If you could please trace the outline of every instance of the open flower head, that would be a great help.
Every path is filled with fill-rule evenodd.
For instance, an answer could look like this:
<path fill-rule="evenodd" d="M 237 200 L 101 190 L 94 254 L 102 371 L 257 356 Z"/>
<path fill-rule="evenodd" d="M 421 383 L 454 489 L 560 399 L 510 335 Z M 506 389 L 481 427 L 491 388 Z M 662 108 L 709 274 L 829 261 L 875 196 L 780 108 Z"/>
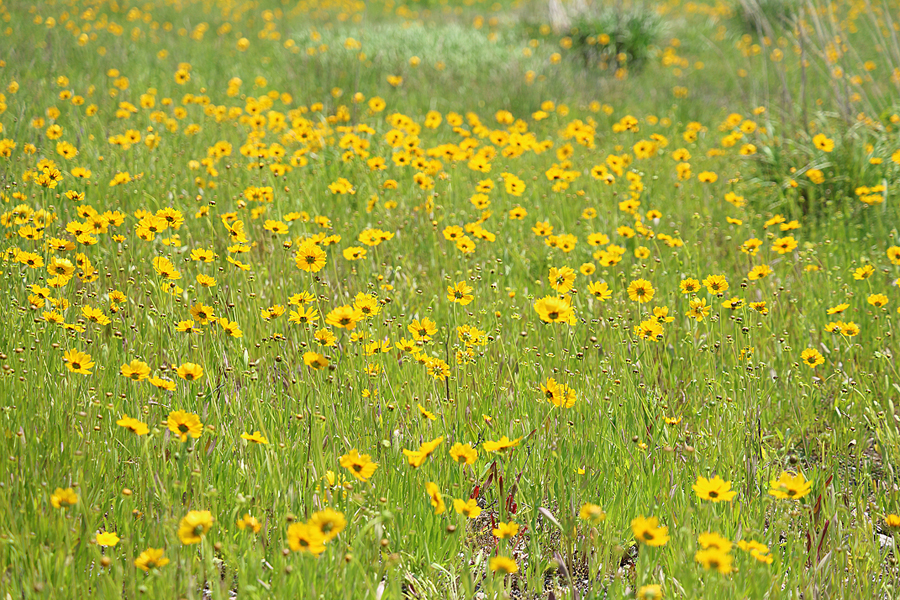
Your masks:
<path fill-rule="evenodd" d="M 639 516 L 631 521 L 632 530 L 636 539 L 641 543 L 651 546 L 658 547 L 666 545 L 670 538 L 668 534 L 668 528 L 659 526 L 658 517 L 649 517 Z"/>
<path fill-rule="evenodd" d="M 79 497 L 71 487 L 66 489 L 60 488 L 56 488 L 50 498 L 51 504 L 54 508 L 61 509 L 65 509 L 78 503 Z"/>
<path fill-rule="evenodd" d="M 418 449 L 414 451 L 406 449 L 403 449 L 403 453 L 407 458 L 409 465 L 415 468 L 420 467 L 431 454 L 442 442 L 444 438 L 441 436 L 430 441 L 422 443 Z"/>
<path fill-rule="evenodd" d="M 483 443 L 484 450 L 488 452 L 504 452 L 517 446 L 522 438 L 516 438 L 515 440 L 511 440 L 506 436 L 502 436 L 500 440 L 496 441 L 487 441 Z"/>
<path fill-rule="evenodd" d="M 778 479 L 770 481 L 770 485 L 769 494 L 779 499 L 797 500 L 801 499 L 810 493 L 812 482 L 806 479 L 801 472 L 793 475 L 783 470 Z"/>
<path fill-rule="evenodd" d="M 305 523 L 295 522 L 290 525 L 287 532 L 288 542 L 290 549 L 296 552 L 307 553 L 314 555 L 322 554 L 326 549 L 325 545 L 326 539 L 319 527 L 309 523 Z"/>
<path fill-rule="evenodd" d="M 434 509 L 434 514 L 441 514 L 445 512 L 446 506 L 439 488 L 437 484 L 433 482 L 426 482 L 426 493 Z"/>
<path fill-rule="evenodd" d="M 146 548 L 134 561 L 135 566 L 145 572 L 160 568 L 164 566 L 170 562 L 168 558 L 164 556 L 164 549 Z"/>
<path fill-rule="evenodd" d="M 113 547 L 117 545 L 120 540 L 119 536 L 114 532 L 101 532 L 96 535 L 95 540 L 98 546 L 109 547 Z"/>
<path fill-rule="evenodd" d="M 325 509 L 315 512 L 310 517 L 308 523 L 319 531 L 326 543 L 333 539 L 338 535 L 346 528 L 347 522 L 343 513 L 326 507 Z"/>
<path fill-rule="evenodd" d="M 366 454 L 360 455 L 356 449 L 352 450 L 340 458 L 340 465 L 349 470 L 354 477 L 362 481 L 367 481 L 374 473 L 378 467 L 378 463 L 372 461 L 370 455 Z"/>
<path fill-rule="evenodd" d="M 149 433 L 149 429 L 146 423 L 144 423 L 137 419 L 131 418 L 127 414 L 115 422 L 119 426 L 129 430 L 136 435 L 141 436 L 145 435 Z"/>
<path fill-rule="evenodd" d="M 85 375 L 93 374 L 90 369 L 94 367 L 95 363 L 92 359 L 91 355 L 77 350 L 67 350 L 63 357 L 67 369 L 72 372 Z"/>
<path fill-rule="evenodd" d="M 707 570 L 715 570 L 722 574 L 729 574 L 732 570 L 732 556 L 728 553 L 715 548 L 711 548 L 698 551 L 695 555 L 695 560 L 703 566 Z"/>
<path fill-rule="evenodd" d="M 518 566 L 515 560 L 504 556 L 495 556 L 489 560 L 489 567 L 492 572 L 502 575 L 513 574 L 518 572 Z"/>
<path fill-rule="evenodd" d="M 696 483 L 691 487 L 700 499 L 707 500 L 713 502 L 729 502 L 735 497 L 736 492 L 731 490 L 731 481 L 725 481 L 718 475 L 710 479 L 699 476 Z"/>
<path fill-rule="evenodd" d="M 586 521 L 592 525 L 596 526 L 605 521 L 606 515 L 601 506 L 590 503 L 586 503 L 581 506 L 579 513 L 579 518 Z"/>
<path fill-rule="evenodd" d="M 192 545 L 200 543 L 212 526 L 214 519 L 210 511 L 200 511 L 194 510 L 187 513 L 180 521 L 177 533 L 180 540 L 186 545 Z"/>
<path fill-rule="evenodd" d="M 202 435 L 203 427 L 198 415 L 184 411 L 179 410 L 170 412 L 167 422 L 168 429 L 174 434 L 179 437 L 182 442 L 186 441 L 188 437 L 198 438 Z"/>
<path fill-rule="evenodd" d="M 548 296 L 535 301 L 534 308 L 541 320 L 548 323 L 559 323 L 574 324 L 574 311 L 571 305 L 571 300 L 567 297 Z"/>

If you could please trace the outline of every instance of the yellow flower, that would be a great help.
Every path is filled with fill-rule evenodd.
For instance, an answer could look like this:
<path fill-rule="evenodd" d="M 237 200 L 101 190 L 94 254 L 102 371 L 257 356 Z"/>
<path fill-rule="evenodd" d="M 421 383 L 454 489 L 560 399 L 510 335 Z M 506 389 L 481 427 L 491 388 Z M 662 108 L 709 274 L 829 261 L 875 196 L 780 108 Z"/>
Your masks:
<path fill-rule="evenodd" d="M 167 425 L 170 431 L 179 437 L 182 442 L 186 441 L 188 436 L 198 438 L 202 435 L 203 427 L 198 415 L 184 411 L 171 411 L 167 421 Z"/>
<path fill-rule="evenodd" d="M 799 500 L 810 493 L 812 482 L 805 479 L 802 474 L 793 475 L 783 470 L 780 476 L 777 480 L 770 481 L 770 487 L 769 494 L 779 499 Z"/>
<path fill-rule="evenodd" d="M 319 528 L 311 524 L 298 522 L 290 525 L 287 532 L 289 546 L 293 551 L 306 552 L 310 553 L 314 555 L 319 555 L 325 551 L 325 538 Z"/>
<path fill-rule="evenodd" d="M 413 451 L 403 448 L 403 453 L 407 458 L 409 465 L 415 468 L 421 466 L 428 457 L 443 441 L 443 436 L 442 436 L 430 441 L 422 443 L 417 451 Z"/>
<path fill-rule="evenodd" d="M 598 525 L 606 519 L 606 514 L 600 506 L 590 503 L 586 503 L 581 506 L 579 513 L 579 518 L 590 523 L 596 527 Z"/>
<path fill-rule="evenodd" d="M 176 280 L 182 277 L 181 273 L 177 270 L 172 262 L 168 258 L 162 257 L 155 257 L 152 262 L 152 265 L 157 274 L 169 280 Z"/>
<path fill-rule="evenodd" d="M 631 521 L 631 527 L 636 539 L 642 543 L 655 547 L 664 546 L 669 541 L 668 528 L 659 526 L 657 517 L 652 517 L 646 518 L 643 516 L 639 516 Z"/>
<path fill-rule="evenodd" d="M 825 359 L 818 350 L 812 348 L 808 348 L 802 351 L 801 356 L 802 361 L 807 365 L 812 368 L 824 363 Z"/>
<path fill-rule="evenodd" d="M 96 364 L 91 359 L 91 355 L 77 350 L 67 350 L 64 355 L 63 358 L 69 371 L 80 374 L 89 375 L 93 373 L 89 370 Z"/>
<path fill-rule="evenodd" d="M 644 320 L 638 325 L 634 327 L 634 333 L 641 339 L 656 342 L 663 339 L 664 331 L 657 318 L 655 318 Z"/>
<path fill-rule="evenodd" d="M 259 431 L 255 431 L 252 435 L 245 432 L 241 434 L 240 438 L 253 443 L 258 444 L 268 445 L 269 443 L 266 437 L 262 435 Z"/>
<path fill-rule="evenodd" d="M 437 327 L 435 322 L 427 318 L 414 320 L 408 327 L 408 330 L 416 341 L 429 341 L 433 335 L 437 332 Z"/>
<path fill-rule="evenodd" d="M 729 574 L 732 570 L 732 556 L 726 552 L 714 548 L 710 548 L 698 551 L 695 555 L 695 560 L 708 570 L 715 570 L 723 574 Z"/>
<path fill-rule="evenodd" d="M 734 498 L 737 492 L 731 490 L 731 481 L 724 481 L 721 477 L 717 476 L 710 479 L 700 476 L 698 476 L 697 482 L 691 487 L 700 499 L 716 502 L 720 502 L 724 501 L 729 502 Z"/>
<path fill-rule="evenodd" d="M 565 266 L 561 268 L 554 267 L 550 269 L 549 276 L 549 280 L 551 288 L 561 295 L 567 294 L 572 288 L 576 277 L 575 271 L 569 267 Z"/>
<path fill-rule="evenodd" d="M 344 305 L 330 311 L 326 317 L 326 323 L 335 327 L 342 328 L 349 330 L 353 330 L 358 322 L 363 318 L 362 312 L 350 305 Z"/>
<path fill-rule="evenodd" d="M 163 389 L 169 391 L 174 391 L 176 388 L 175 382 L 170 380 L 157 377 L 149 378 L 149 383 L 158 388 Z"/>
<path fill-rule="evenodd" d="M 797 240 L 791 236 L 776 239 L 771 248 L 771 249 L 779 254 L 785 254 L 794 250 L 798 244 Z"/>
<path fill-rule="evenodd" d="M 588 285 L 588 292 L 598 300 L 603 303 L 610 298 L 613 292 L 608 288 L 608 284 L 605 282 L 593 282 Z"/>
<path fill-rule="evenodd" d="M 179 377 L 188 381 L 193 381 L 202 378 L 204 373 L 203 368 L 198 364 L 187 362 L 178 367 L 176 371 Z"/>
<path fill-rule="evenodd" d="M 887 296 L 882 294 L 872 294 L 868 296 L 867 301 L 868 303 L 877 308 L 881 308 L 888 304 L 889 300 Z"/>
<path fill-rule="evenodd" d="M 252 516 L 247 512 L 242 518 L 238 519 L 236 523 L 237 527 L 241 530 L 249 529 L 255 533 L 258 533 L 261 529 L 262 525 L 256 518 Z"/>
<path fill-rule="evenodd" d="M 125 428 L 139 436 L 146 435 L 149 431 L 148 425 L 136 419 L 130 417 L 124 413 L 121 419 L 117 420 L 116 424 L 121 427 Z"/>
<path fill-rule="evenodd" d="M 457 462 L 462 462 L 470 465 L 475 463 L 477 459 L 477 451 L 468 444 L 455 443 L 450 451 L 451 457 Z"/>
<path fill-rule="evenodd" d="M 663 597 L 661 584 L 649 584 L 641 587 L 638 591 L 636 596 L 636 600 L 662 600 Z"/>
<path fill-rule="evenodd" d="M 894 246 L 888 247 L 886 254 L 891 263 L 895 265 L 900 265 L 900 246 Z M 896 152 L 900 153 L 900 149 Z"/>
<path fill-rule="evenodd" d="M 769 553 L 770 551 L 766 545 L 756 541 L 750 541 L 740 540 L 737 545 L 742 550 L 750 552 L 751 556 L 758 561 L 767 564 L 771 564 L 774 559 Z"/>
<path fill-rule="evenodd" d="M 72 488 L 68 488 L 64 489 L 60 488 L 56 488 L 50 498 L 51 504 L 54 508 L 60 509 L 64 509 L 74 505 L 78 502 L 79 498 Z"/>
<path fill-rule="evenodd" d="M 706 532 L 698 536 L 698 542 L 703 549 L 715 549 L 725 553 L 730 553 L 732 546 L 732 542 L 719 534 L 714 532 Z"/>
<path fill-rule="evenodd" d="M 328 367 L 329 362 L 324 355 L 310 351 L 304 352 L 303 358 L 304 364 L 313 369 L 318 370 Z"/>
<path fill-rule="evenodd" d="M 689 301 L 689 307 L 688 316 L 701 323 L 710 313 L 711 307 L 707 305 L 707 302 L 705 298 L 702 299 L 694 298 Z"/>
<path fill-rule="evenodd" d="M 445 513 L 446 507 L 438 486 L 432 482 L 426 482 L 426 492 L 428 495 L 431 503 L 434 508 L 434 514 L 440 514 Z"/>
<path fill-rule="evenodd" d="M 857 268 L 854 272 L 854 280 L 864 280 L 869 278 L 875 271 L 873 265 L 867 265 Z"/>
<path fill-rule="evenodd" d="M 688 294 L 696 292 L 700 289 L 700 282 L 697 280 L 692 278 L 688 278 L 681 281 L 679 285 L 682 294 Z"/>
<path fill-rule="evenodd" d="M 518 572 L 518 566 L 515 560 L 504 556 L 497 556 L 490 559 L 489 566 L 492 572 L 504 574 L 513 574 Z"/>
<path fill-rule="evenodd" d="M 834 141 L 825 135 L 820 133 L 813 137 L 813 142 L 815 147 L 824 152 L 829 153 L 833 151 L 834 147 Z"/>
<path fill-rule="evenodd" d="M 312 514 L 308 522 L 309 525 L 317 529 L 324 539 L 327 542 L 334 538 L 344 530 L 347 523 L 343 513 L 334 510 L 330 508 L 326 508 Z"/>
<path fill-rule="evenodd" d="M 164 549 L 159 549 L 149 548 L 142 552 L 134 562 L 135 566 L 143 571 L 148 572 L 152 569 L 161 568 L 170 562 L 169 559 L 164 556 Z"/>
<path fill-rule="evenodd" d="M 707 289 L 708 293 L 715 295 L 724 293 L 730 287 L 724 276 L 720 275 L 711 275 L 702 281 L 702 285 L 708 288 Z"/>
<path fill-rule="evenodd" d="M 295 263 L 298 268 L 304 271 L 315 273 L 321 270 L 326 265 L 327 254 L 318 244 L 307 242 L 300 246 L 295 257 Z"/>
<path fill-rule="evenodd" d="M 842 303 L 830 308 L 826 311 L 828 315 L 839 314 L 846 310 L 850 305 L 847 303 Z"/>
<path fill-rule="evenodd" d="M 115 532 L 103 532 L 96 535 L 96 540 L 97 545 L 105 547 L 112 547 L 116 546 L 120 539 Z"/>
<path fill-rule="evenodd" d="M 191 545 L 200 543 L 203 537 L 210 529 L 214 521 L 210 511 L 191 511 L 180 521 L 177 535 L 184 545 Z"/>
<path fill-rule="evenodd" d="M 474 295 L 472 294 L 473 288 L 464 282 L 460 282 L 453 286 L 449 286 L 447 289 L 447 296 L 449 300 L 464 306 L 470 303 L 474 299 Z"/>
<path fill-rule="evenodd" d="M 120 373 L 125 377 L 137 381 L 141 381 L 149 377 L 150 371 L 150 367 L 142 361 L 136 359 L 127 364 L 123 364 L 120 369 Z"/>
<path fill-rule="evenodd" d="M 366 257 L 367 252 L 364 248 L 360 247 L 348 247 L 342 251 L 342 254 L 345 259 L 350 261 L 357 260 L 361 259 Z"/>
<path fill-rule="evenodd" d="M 574 320 L 574 311 L 571 306 L 571 300 L 567 297 L 560 298 L 553 296 L 548 296 L 535 301 L 534 308 L 543 322 L 554 323 L 566 323 L 573 324 Z"/>
<path fill-rule="evenodd" d="M 479 516 L 482 510 L 478 505 L 475 499 L 470 499 L 466 501 L 459 499 L 454 499 L 453 501 L 454 507 L 457 513 L 465 515 L 469 519 L 474 519 Z"/>
<path fill-rule="evenodd" d="M 767 265 L 757 265 L 752 268 L 748 273 L 748 279 L 751 281 L 756 281 L 770 275 L 774 271 Z"/>
<path fill-rule="evenodd" d="M 111 321 L 101 310 L 90 307 L 82 307 L 82 314 L 86 320 L 101 325 L 108 325 Z"/>
<path fill-rule="evenodd" d="M 497 527 L 492 530 L 492 534 L 499 539 L 506 539 L 514 537 L 518 534 L 520 527 L 517 523 L 513 522 L 503 523 L 505 522 L 498 522 Z"/>
<path fill-rule="evenodd" d="M 366 454 L 360 455 L 356 449 L 353 449 L 348 453 L 340 457 L 340 466 L 348 469 L 354 477 L 362 481 L 367 481 L 373 474 L 380 464 L 372 461 L 370 455 Z"/>
<path fill-rule="evenodd" d="M 649 302 L 653 298 L 655 291 L 651 283 L 644 279 L 639 279 L 632 281 L 627 290 L 630 300 L 640 303 L 644 303 Z"/>
<path fill-rule="evenodd" d="M 428 410 L 423 406 L 419 403 L 417 407 L 422 416 L 429 420 L 436 420 L 436 415 Z"/>
<path fill-rule="evenodd" d="M 669 316 L 669 310 L 667 306 L 662 306 L 660 307 L 655 307 L 653 310 L 653 317 L 660 323 L 669 323 L 674 321 L 674 317 Z"/>
<path fill-rule="evenodd" d="M 576 393 L 567 385 L 559 383 L 553 378 L 548 378 L 546 384 L 541 383 L 541 390 L 547 400 L 555 406 L 560 407 L 570 408 L 576 403 Z"/>
<path fill-rule="evenodd" d="M 518 445 L 522 438 L 521 437 L 511 440 L 506 436 L 502 436 L 500 440 L 496 441 L 487 441 L 483 443 L 484 450 L 488 452 L 503 452 Z"/>

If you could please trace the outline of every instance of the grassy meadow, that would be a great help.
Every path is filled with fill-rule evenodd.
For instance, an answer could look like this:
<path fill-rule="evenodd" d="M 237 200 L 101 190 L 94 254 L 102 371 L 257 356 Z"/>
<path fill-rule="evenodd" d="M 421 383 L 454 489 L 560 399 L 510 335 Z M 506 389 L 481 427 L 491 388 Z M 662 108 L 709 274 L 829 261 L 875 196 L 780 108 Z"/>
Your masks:
<path fill-rule="evenodd" d="M 836 2 L 779 0 L 627 2 L 262 0 L 0 2 L 0 450 L 0 590 L 3 598 L 621 599 L 894 598 L 900 591 L 896 544 L 900 537 L 900 375 L 896 326 L 900 320 L 900 21 L 898 0 Z"/>

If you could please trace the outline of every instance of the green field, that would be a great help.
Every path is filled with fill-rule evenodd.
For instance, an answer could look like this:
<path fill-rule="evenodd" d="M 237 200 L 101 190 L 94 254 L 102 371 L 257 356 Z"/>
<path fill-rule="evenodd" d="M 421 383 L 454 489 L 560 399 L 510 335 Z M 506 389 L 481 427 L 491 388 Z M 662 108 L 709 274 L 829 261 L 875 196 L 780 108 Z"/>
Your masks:
<path fill-rule="evenodd" d="M 896 325 L 900 319 L 900 3 L 772 0 L 620 3 L 589 2 L 169 0 L 157 3 L 99 0 L 34 3 L 0 0 L 0 426 L 0 598 L 619 599 L 893 598 L 900 592 L 895 544 L 900 538 L 900 377 Z"/>

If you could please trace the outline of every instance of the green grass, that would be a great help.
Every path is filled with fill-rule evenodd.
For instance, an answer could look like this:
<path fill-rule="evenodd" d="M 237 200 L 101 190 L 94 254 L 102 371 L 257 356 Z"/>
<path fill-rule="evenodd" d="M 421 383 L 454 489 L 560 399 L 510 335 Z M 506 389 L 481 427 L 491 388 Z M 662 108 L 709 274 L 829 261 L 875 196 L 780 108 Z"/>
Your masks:
<path fill-rule="evenodd" d="M 3 243 L 0 247 L 0 447 L 6 456 L 0 475 L 0 590 L 12 597 L 150 597 L 473 598 L 629 598 L 658 584 L 665 598 L 893 597 L 897 578 L 892 552 L 880 541 L 897 535 L 884 519 L 900 510 L 893 484 L 898 456 L 897 277 L 896 124 L 892 107 L 850 127 L 834 115 L 826 79 L 807 81 L 810 127 L 782 109 L 781 72 L 796 100 L 800 84 L 795 55 L 774 63 L 724 5 L 656 5 L 672 35 L 652 45 L 644 68 L 619 79 L 567 52 L 553 32 L 534 34 L 533 24 L 547 20 L 544 3 L 344 3 L 319 2 L 300 7 L 202 4 L 145 8 L 5 4 L 7 57 L 1 68 L 0 184 Z M 347 524 L 318 557 L 290 550 L 288 529 L 328 508 L 341 512 Z M 544 323 L 534 305 L 554 292 L 548 273 L 565 265 L 575 270 L 572 323 Z M 363 293 L 375 296 L 381 311 L 349 331 L 325 324 L 326 315 Z M 715 532 L 734 543 L 731 573 L 705 569 L 696 558 L 704 532 Z M 241 338 L 210 322 L 194 335 L 176 330 L 200 302 L 239 326 Z M 185 222 L 146 241 L 137 234 L 144 211 L 177 210 Z M 69 282 L 53 288 L 48 270 L 24 265 L 25 253 L 79 262 Z M 78 241 L 71 225 L 91 219 L 89 208 L 122 212 L 122 223 Z M 798 501 L 777 499 L 768 492 L 783 471 L 804 474 L 812 490 Z M 177 531 L 188 511 L 209 511 L 215 521 L 198 544 L 184 544 Z M 657 516 L 671 538 L 658 548 L 636 541 L 632 519 Z M 730 502 L 704 502 L 691 486 L 716 474 L 737 494 Z M 326 261 L 319 272 L 304 272 L 294 261 L 306 238 L 317 236 Z M 368 482 L 355 479 L 340 459 L 354 448 L 380 464 Z M 178 409 L 197 415 L 203 432 L 182 442 L 166 421 Z M 120 374 L 133 359 L 176 385 L 170 392 Z M 290 297 L 309 292 L 315 325 L 289 323 Z M 531 229 L 541 220 L 578 239 L 567 253 Z M 681 293 L 682 280 L 725 276 L 728 291 Z M 552 405 L 541 388 L 551 378 L 575 391 L 571 407 Z M 433 338 L 401 351 L 415 319 L 435 321 Z M 170 563 L 145 574 L 134 562 L 148 548 L 163 549 Z M 90 376 L 70 371 L 63 357 L 69 350 L 85 351 L 95 363 Z M 635 330 L 667 306 L 661 340 L 643 340 Z M 403 453 L 441 436 L 444 440 L 417 469 Z M 465 254 L 443 234 L 451 226 L 467 227 L 475 250 Z M 866 206 L 855 189 L 884 181 L 886 202 Z M 611 183 L 591 176 L 592 168 L 629 155 Z M 628 287 L 643 278 L 656 290 L 646 304 L 630 300 Z M 478 449 L 474 465 L 457 464 L 449 454 L 456 442 Z M 472 287 L 472 304 L 451 303 L 446 290 L 462 281 Z M 236 252 L 225 221 L 244 223 L 246 252 Z M 519 572 L 505 577 L 488 564 L 497 555 L 515 559 Z M 401 166 L 392 160 L 403 148 L 437 163 Z M 61 175 L 55 186 L 41 185 L 42 160 L 53 160 Z M 79 500 L 69 508 L 53 508 L 54 490 L 71 488 Z M 736 545 L 751 540 L 767 545 L 771 565 Z M 495 539 L 490 530 L 508 520 L 521 526 L 513 539 Z M 184 362 L 202 365 L 204 377 L 190 382 L 175 373 Z M 452 500 L 474 498 L 483 512 L 468 520 Z M 150 430 L 140 437 L 115 423 L 127 413 Z M 482 180 L 493 181 L 488 207 L 470 202 Z M 474 170 L 473 153 L 495 149 L 488 173 Z M 585 504 L 600 505 L 606 518 L 593 524 L 578 516 Z M 374 227 L 394 237 L 369 247 L 358 237 Z M 436 515 L 425 489 L 435 482 L 447 508 Z M 524 152 L 504 152 L 508 136 L 528 132 Z M 152 264 L 167 257 L 182 277 L 169 280 Z M 482 330 L 484 343 L 467 346 L 457 328 Z M 859 325 L 853 336 L 825 332 L 837 320 Z M 800 357 L 807 347 L 822 353 L 824 362 L 811 369 Z M 323 354 L 329 366 L 317 371 L 303 361 L 309 351 Z M 487 452 L 484 443 L 518 438 L 509 452 Z M 833 153 L 817 149 L 812 140 L 821 131 L 836 142 Z M 521 197 L 506 191 L 504 173 L 525 184 Z M 247 512 L 260 521 L 258 534 L 236 525 Z M 612 295 L 601 302 L 587 288 L 605 281 Z M 313 334 L 332 330 L 337 345 L 322 348 Z M 603 267 L 610 243 L 622 248 L 621 260 Z M 97 532 L 116 532 L 118 544 L 100 548 Z M 129 148 L 109 141 L 130 132 L 142 139 Z M 109 324 L 90 323 L 84 309 L 101 309 Z M 848 37 L 865 61 L 864 30 Z M 701 321 L 691 317 L 692 299 L 710 308 Z M 354 186 L 353 195 L 330 191 L 341 177 Z M 254 200 L 251 188 L 271 188 L 272 202 Z M 637 158 L 636 144 L 656 143 L 652 156 Z M 752 237 L 761 241 L 755 257 L 739 250 Z M 197 248 L 217 254 L 209 263 L 190 259 Z M 79 150 L 68 160 L 56 148 L 64 140 Z M 181 62 L 189 62 L 190 81 L 175 82 Z M 779 254 L 776 240 L 790 236 L 797 246 Z M 342 256 L 352 246 L 368 250 L 360 261 Z M 135 180 L 112 187 L 109 181 L 126 170 Z M 72 250 L 50 248 L 51 237 L 73 242 Z M 748 273 L 761 264 L 773 273 L 754 281 Z M 255 142 L 264 143 L 268 156 L 250 156 Z M 367 166 L 373 156 L 386 160 L 383 172 Z M 822 184 L 808 179 L 809 167 L 823 171 Z M 588 243 L 596 232 L 610 236 L 600 247 Z M 555 171 L 569 174 L 567 187 L 550 178 Z M 889 299 L 883 309 L 868 301 L 876 293 Z M 201 287 L 197 275 L 215 277 L 215 287 Z M 241 439 L 258 430 L 268 445 Z M 679 163 L 690 163 L 691 176 L 679 178 Z M 853 277 L 866 264 L 874 268 L 866 279 Z M 263 101 L 260 123 L 248 114 Z M 45 316 L 55 308 L 66 327 Z M 431 373 L 446 362 L 446 379 Z"/>

